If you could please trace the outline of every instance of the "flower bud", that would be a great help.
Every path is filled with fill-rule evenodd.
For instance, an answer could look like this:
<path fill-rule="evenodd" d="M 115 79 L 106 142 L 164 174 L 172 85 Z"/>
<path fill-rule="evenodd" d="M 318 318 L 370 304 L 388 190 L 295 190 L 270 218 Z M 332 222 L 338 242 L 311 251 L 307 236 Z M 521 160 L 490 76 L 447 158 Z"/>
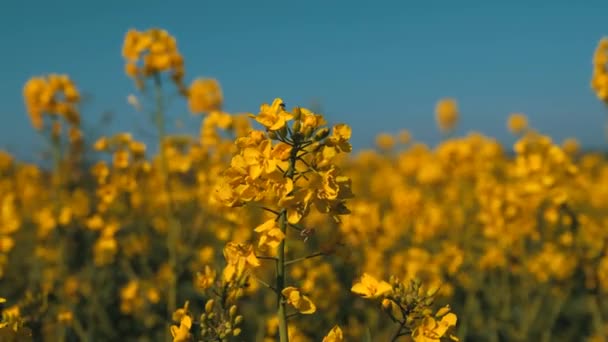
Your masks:
<path fill-rule="evenodd" d="M 235 316 L 237 312 L 237 307 L 236 305 L 232 305 L 229 310 L 229 314 L 230 318 L 236 317 Z"/>
<path fill-rule="evenodd" d="M 301 111 L 299 107 L 295 107 L 293 110 L 293 113 L 292 113 L 295 120 L 299 121 L 301 118 Z"/>
<path fill-rule="evenodd" d="M 313 132 L 313 128 L 309 126 L 307 127 L 306 127 L 303 133 L 305 138 L 305 139 L 309 139 L 311 136 Z"/>
<path fill-rule="evenodd" d="M 301 129 L 301 121 L 296 121 L 293 125 L 293 131 L 295 132 L 299 132 Z"/>
<path fill-rule="evenodd" d="M 211 313 L 213 309 L 214 304 L 214 300 L 212 299 L 209 299 L 205 305 L 205 312 L 207 313 Z"/>
<path fill-rule="evenodd" d="M 319 141 L 325 138 L 329 135 L 330 131 L 329 128 L 325 127 L 321 129 L 315 134 L 315 135 L 313 139 L 315 141 Z"/>

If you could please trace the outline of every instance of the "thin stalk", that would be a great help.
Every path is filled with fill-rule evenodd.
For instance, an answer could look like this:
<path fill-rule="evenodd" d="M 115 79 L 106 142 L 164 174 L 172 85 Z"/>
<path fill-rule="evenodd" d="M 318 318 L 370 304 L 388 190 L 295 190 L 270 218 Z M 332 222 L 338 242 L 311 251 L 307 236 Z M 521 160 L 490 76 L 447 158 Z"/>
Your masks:
<path fill-rule="evenodd" d="M 62 161 L 62 154 L 61 137 L 58 130 L 55 130 L 55 125 L 59 125 L 59 120 L 53 116 L 53 124 L 51 130 L 51 146 L 53 163 L 52 176 L 53 206 L 53 215 L 55 218 L 57 226 L 56 225 L 54 235 L 56 236 L 59 247 L 58 259 L 58 269 L 60 274 L 66 274 L 66 254 L 67 253 L 66 242 L 67 237 L 61 229 L 59 221 L 61 205 L 60 199 L 63 182 L 62 177 L 61 163 Z M 63 342 L 66 338 L 66 327 L 62 324 L 59 328 L 59 333 L 58 340 Z"/>
<path fill-rule="evenodd" d="M 161 179 L 162 185 L 167 197 L 167 211 L 166 213 L 168 222 L 167 241 L 166 240 L 169 257 L 169 265 L 171 272 L 168 297 L 167 310 L 169 314 L 173 313 L 177 307 L 177 282 L 178 272 L 177 268 L 178 260 L 178 249 L 179 237 L 181 234 L 181 226 L 174 216 L 172 207 L 172 203 L 168 172 L 168 166 L 163 143 L 166 136 L 165 112 L 165 108 L 162 89 L 162 83 L 159 73 L 154 76 L 155 86 L 155 90 L 156 110 L 154 116 L 154 122 L 157 128 L 159 148 L 159 156 Z"/>
<path fill-rule="evenodd" d="M 279 331 L 280 341 L 283 342 L 288 342 L 289 338 L 288 337 L 287 323 L 286 306 L 285 300 L 283 297 L 282 292 L 285 287 L 285 239 L 283 239 L 278 247 L 278 262 L 276 263 L 277 267 L 276 278 L 276 283 L 278 306 Z M 286 210 L 283 210 L 279 217 L 279 226 L 282 232 L 286 234 L 287 227 L 286 220 Z"/>
<path fill-rule="evenodd" d="M 287 323 L 286 302 L 282 295 L 282 292 L 285 287 L 285 280 L 286 258 L 285 253 L 287 230 L 288 223 L 287 220 L 287 210 L 283 209 L 279 215 L 279 226 L 285 237 L 278 246 L 276 269 L 276 283 L 278 307 L 277 313 L 279 321 L 279 330 L 280 342 L 289 342 Z M 295 169 L 297 157 L 299 150 L 299 145 L 294 145 L 291 151 L 289 161 L 289 167 L 286 173 L 286 177 L 293 180 L 295 173 Z"/>

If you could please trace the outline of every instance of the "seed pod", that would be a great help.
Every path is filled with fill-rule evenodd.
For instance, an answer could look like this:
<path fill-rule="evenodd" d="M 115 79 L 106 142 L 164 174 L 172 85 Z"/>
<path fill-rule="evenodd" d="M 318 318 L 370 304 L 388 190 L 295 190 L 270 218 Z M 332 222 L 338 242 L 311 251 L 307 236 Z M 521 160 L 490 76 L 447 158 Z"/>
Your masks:
<path fill-rule="evenodd" d="M 229 314 L 230 318 L 234 318 L 237 312 L 237 307 L 236 305 L 232 305 L 229 310 Z"/>

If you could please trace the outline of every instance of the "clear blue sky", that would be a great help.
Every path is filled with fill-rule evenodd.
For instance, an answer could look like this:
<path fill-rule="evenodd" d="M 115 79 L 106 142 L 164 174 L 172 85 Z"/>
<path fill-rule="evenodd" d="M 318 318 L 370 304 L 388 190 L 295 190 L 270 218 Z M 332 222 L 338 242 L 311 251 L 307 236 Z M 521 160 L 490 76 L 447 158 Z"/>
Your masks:
<path fill-rule="evenodd" d="M 227 111 L 257 111 L 260 104 L 281 96 L 289 106 L 320 102 L 331 122 L 348 122 L 353 128 L 355 148 L 371 146 L 375 134 L 381 131 L 395 132 L 408 127 L 416 138 L 432 144 L 438 139 L 433 116 L 434 103 L 441 97 L 454 97 L 459 101 L 462 117 L 458 132 L 480 131 L 509 144 L 513 142 L 505 129 L 505 120 L 510 112 L 525 112 L 535 127 L 559 140 L 569 136 L 578 137 L 587 147 L 604 144 L 603 127 L 608 114 L 589 88 L 592 54 L 598 39 L 608 33 L 608 1 L 392 1 L 196 1 L 26 1 L 4 0 L 0 9 L 0 40 L 3 46 L 0 67 L 0 113 L 3 119 L 0 129 L 0 145 L 25 156 L 41 145 L 26 116 L 21 92 L 24 82 L 31 76 L 54 72 L 70 74 L 83 92 L 93 95 L 82 109 L 83 120 L 92 126 L 104 111 L 114 112 L 116 119 L 110 131 L 131 130 L 145 119 L 126 103 L 126 96 L 134 91 L 133 82 L 124 75 L 121 50 L 124 34 L 130 28 L 163 27 L 177 38 L 179 48 L 186 58 L 187 80 L 202 76 L 218 78 L 224 90 Z M 189 117 L 184 106 L 175 106 L 173 116 Z"/>

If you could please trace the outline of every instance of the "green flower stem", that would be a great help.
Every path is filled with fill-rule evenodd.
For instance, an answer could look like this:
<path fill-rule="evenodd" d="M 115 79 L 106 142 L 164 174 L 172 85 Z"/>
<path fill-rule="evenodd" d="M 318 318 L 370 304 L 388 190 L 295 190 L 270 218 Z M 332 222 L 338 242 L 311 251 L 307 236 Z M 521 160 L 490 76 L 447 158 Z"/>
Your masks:
<path fill-rule="evenodd" d="M 56 221 L 56 225 L 54 234 L 57 239 L 59 247 L 58 260 L 57 264 L 59 274 L 67 274 L 66 265 L 66 238 L 61 229 L 59 221 L 61 205 L 61 192 L 63 183 L 61 166 L 62 160 L 62 151 L 61 136 L 54 133 L 54 126 L 60 122 L 56 116 L 52 116 L 53 125 L 51 127 L 51 135 L 50 139 L 51 145 L 51 151 L 53 163 L 52 170 L 53 206 L 53 215 Z M 58 341 L 66 341 L 66 327 L 62 324 L 58 329 Z M 65 280 L 65 275 L 61 277 Z M 59 298 L 63 297 L 61 294 Z"/>
<path fill-rule="evenodd" d="M 278 307 L 277 313 L 279 321 L 279 330 L 280 342 L 289 342 L 287 323 L 286 303 L 283 297 L 282 292 L 285 287 L 285 271 L 287 262 L 286 260 L 285 251 L 287 235 L 287 228 L 288 224 L 287 219 L 287 209 L 282 209 L 279 215 L 279 227 L 285 236 L 285 237 L 278 246 L 276 273 L 276 283 Z M 287 178 L 294 179 L 297 158 L 298 156 L 299 148 L 299 144 L 293 144 L 289 160 L 289 167 L 285 175 Z"/>
<path fill-rule="evenodd" d="M 285 287 L 285 250 L 286 238 L 280 242 L 278 249 L 278 256 L 276 278 L 276 283 L 278 306 L 279 332 L 280 342 L 288 342 L 287 320 L 286 309 L 286 304 L 282 294 L 282 292 Z M 286 221 L 286 210 L 284 210 L 280 213 L 279 220 L 279 227 L 285 235 L 287 226 Z"/>
<path fill-rule="evenodd" d="M 177 307 L 177 282 L 178 272 L 177 268 L 178 262 L 178 252 L 179 238 L 181 234 L 181 225 L 174 215 L 172 205 L 172 200 L 169 182 L 168 166 L 163 143 L 166 136 L 166 129 L 164 112 L 165 112 L 162 88 L 162 82 L 159 74 L 155 74 L 154 80 L 155 82 L 155 89 L 156 109 L 154 119 L 158 134 L 161 181 L 168 199 L 167 212 L 168 229 L 167 234 L 167 247 L 169 255 L 169 265 L 171 272 L 169 287 L 167 310 L 169 315 L 173 313 Z"/>

